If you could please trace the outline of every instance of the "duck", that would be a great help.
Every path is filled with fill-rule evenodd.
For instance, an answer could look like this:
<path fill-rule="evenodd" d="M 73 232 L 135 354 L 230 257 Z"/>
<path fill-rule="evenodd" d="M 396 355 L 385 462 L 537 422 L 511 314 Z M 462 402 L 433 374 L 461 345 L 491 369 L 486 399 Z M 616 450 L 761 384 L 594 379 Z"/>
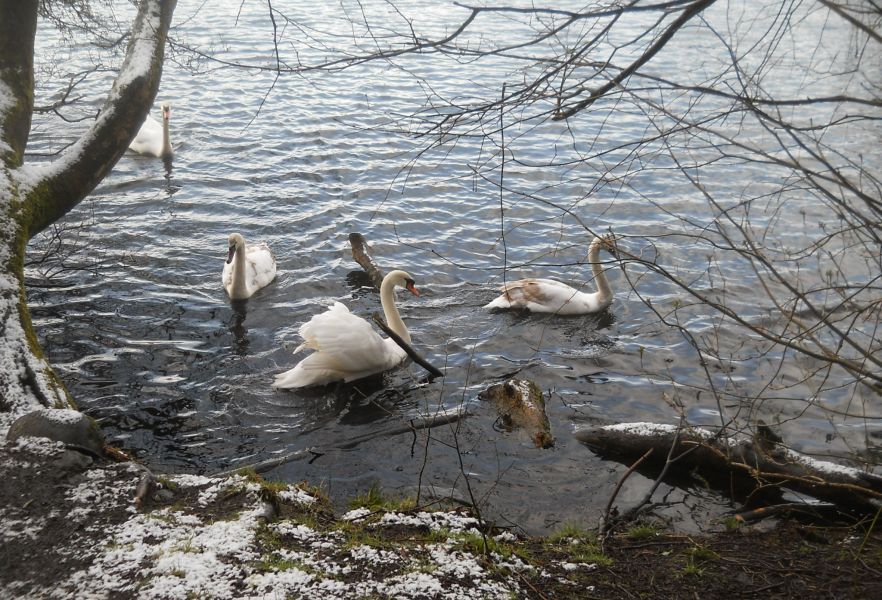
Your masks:
<path fill-rule="evenodd" d="M 173 150 L 170 141 L 169 126 L 171 106 L 168 102 L 161 103 L 162 124 L 148 114 L 135 137 L 129 145 L 130 149 L 140 154 L 164 158 L 172 156 Z"/>
<path fill-rule="evenodd" d="M 252 244 L 246 244 L 245 240 L 241 234 L 232 232 L 229 236 L 229 248 L 227 260 L 223 268 L 222 277 L 223 286 L 232 300 L 243 300 L 249 298 L 258 290 L 266 286 L 275 279 L 277 270 L 275 257 L 266 243 Z"/>
<path fill-rule="evenodd" d="M 602 248 L 611 253 L 615 252 L 614 238 L 610 235 L 602 237 L 594 237 L 589 246 L 588 257 L 598 290 L 590 293 L 583 292 L 563 283 L 549 279 L 528 278 L 506 283 L 501 289 L 503 293 L 483 307 L 487 309 L 516 309 L 539 313 L 552 313 L 560 315 L 582 315 L 603 311 L 611 305 L 613 298 L 613 293 L 602 266 L 599 262 L 599 253 Z"/>
<path fill-rule="evenodd" d="M 299 328 L 299 334 L 305 341 L 295 349 L 294 354 L 308 348 L 315 351 L 299 362 L 294 368 L 275 376 L 273 388 L 291 389 L 322 385 L 340 381 L 349 382 L 392 369 L 404 361 L 408 354 L 392 339 L 383 337 L 376 332 L 368 321 L 351 313 L 342 302 L 336 302 L 327 310 L 314 316 Z M 404 270 L 393 270 L 383 277 L 380 289 L 380 298 L 386 321 L 390 329 L 406 342 L 410 344 L 411 336 L 401 317 L 395 302 L 394 288 L 402 287 L 419 297 L 414 279 Z"/>

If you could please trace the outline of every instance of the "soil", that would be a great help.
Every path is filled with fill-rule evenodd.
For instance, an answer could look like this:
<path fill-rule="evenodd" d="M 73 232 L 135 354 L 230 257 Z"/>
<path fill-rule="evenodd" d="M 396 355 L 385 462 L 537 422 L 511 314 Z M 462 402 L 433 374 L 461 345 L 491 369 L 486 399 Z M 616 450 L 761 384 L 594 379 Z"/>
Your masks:
<path fill-rule="evenodd" d="M 571 530 L 547 538 L 493 537 L 499 531 L 490 530 L 486 547 L 480 535 L 450 535 L 451 544 L 464 554 L 472 554 L 488 582 L 501 584 L 518 598 L 813 598 L 882 599 L 882 523 L 867 522 L 849 526 L 816 525 L 786 519 L 754 525 L 734 524 L 712 535 L 685 536 L 644 523 L 623 526 L 600 543 L 592 532 Z M 96 549 L 108 546 L 110 531 L 135 515 L 158 511 L 188 511 L 189 518 L 207 523 L 220 521 L 257 503 L 267 507 L 267 522 L 302 523 L 319 532 L 331 532 L 341 540 L 339 546 L 315 545 L 316 564 L 353 561 L 352 547 L 368 547 L 391 555 L 412 556 L 439 542 L 439 531 L 407 524 L 378 528 L 376 522 L 382 514 L 415 515 L 418 509 L 400 503 L 393 507 L 379 495 L 360 504 L 369 508 L 373 525 L 359 525 L 335 515 L 327 498 L 308 505 L 281 501 L 279 490 L 286 488 L 249 475 L 259 488 L 236 485 L 205 503 L 206 483 L 193 487 L 169 485 L 134 502 L 146 470 L 134 464 L 101 464 L 59 447 L 43 453 L 8 445 L 0 450 L 0 538 L 0 596 L 20 598 L 76 598 L 88 590 L 89 597 L 140 598 L 147 580 L 126 589 L 70 589 L 70 581 L 91 582 L 102 567 Z M 401 571 L 397 562 L 340 570 L 335 582 L 355 589 L 370 577 L 381 581 Z M 310 545 L 277 535 L 262 525 L 255 538 L 256 551 L 267 556 L 283 547 L 304 551 Z M 476 583 L 438 576 L 442 586 L 460 586 L 459 597 L 485 597 Z M 448 597 L 442 592 L 414 592 L 413 598 Z M 253 561 L 249 571 L 285 569 L 262 566 L 267 560 Z M 214 598 L 209 591 L 186 597 Z M 245 584 L 233 582 L 231 590 L 243 590 Z M 385 594 L 370 593 L 365 597 L 384 598 Z M 76 576 L 88 570 L 89 579 Z M 512 561 L 526 568 L 510 568 Z M 350 597 L 341 586 L 341 597 Z"/>

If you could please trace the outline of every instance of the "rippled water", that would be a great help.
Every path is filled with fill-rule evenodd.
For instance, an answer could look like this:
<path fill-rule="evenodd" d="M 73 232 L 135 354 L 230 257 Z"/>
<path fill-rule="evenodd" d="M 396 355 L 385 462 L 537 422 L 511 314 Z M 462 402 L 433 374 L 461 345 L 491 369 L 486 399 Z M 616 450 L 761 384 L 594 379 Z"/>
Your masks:
<path fill-rule="evenodd" d="M 694 423 L 719 423 L 715 403 L 694 391 L 706 383 L 694 352 L 630 291 L 621 271 L 608 272 L 617 297 L 608 314 L 571 318 L 488 313 L 480 307 L 494 296 L 505 263 L 510 277 L 537 272 L 579 285 L 591 280 L 584 260 L 589 235 L 554 206 L 505 195 L 505 245 L 500 242 L 499 191 L 469 168 L 498 180 L 497 164 L 475 138 L 414 158 L 424 143 L 392 132 L 395 117 L 419 109 L 424 94 L 409 73 L 378 63 L 340 73 L 282 77 L 274 86 L 272 72 L 212 68 L 194 75 L 170 59 L 186 56 L 171 50 L 158 99 L 172 101 L 172 139 L 177 152 L 168 170 L 159 160 L 126 154 L 103 184 L 67 219 L 68 224 L 88 222 L 71 262 L 95 269 L 63 272 L 51 288 L 32 288 L 29 301 L 44 347 L 84 410 L 100 421 L 111 439 L 158 471 L 213 473 L 313 446 L 321 454 L 278 467 L 269 475 L 291 481 L 307 479 L 345 497 L 374 484 L 405 491 L 420 484 L 466 491 L 463 474 L 468 474 L 476 497 L 488 500 L 494 514 L 536 531 L 563 521 L 583 521 L 604 505 L 620 472 L 618 465 L 601 461 L 570 436 L 575 426 L 601 421 L 677 421 L 664 395 L 680 394 Z M 683 228 L 683 222 L 654 210 L 651 201 L 665 201 L 672 212 L 707 219 L 704 202 L 663 169 L 646 169 L 624 187 L 605 185 L 586 197 L 598 173 L 530 166 L 646 134 L 644 117 L 624 109 L 595 136 L 590 118 L 576 125 L 592 134 L 579 139 L 559 122 L 508 132 L 508 143 L 523 163 L 506 164 L 506 185 L 532 192 L 572 209 L 591 229 L 635 236 L 658 236 L 656 248 L 668 264 L 701 273 L 707 262 L 665 235 Z M 297 327 L 336 299 L 364 317 L 379 309 L 378 294 L 360 286 L 347 241 L 353 230 L 366 235 L 381 266 L 406 268 L 417 280 L 422 297 L 399 296 L 399 305 L 417 346 L 447 376 L 427 384 L 419 367 L 412 364 L 372 381 L 302 392 L 272 390 L 273 375 L 296 364 Z M 262 3 L 219 2 L 209 11 L 182 0 L 176 13 L 177 37 L 250 64 L 272 64 L 271 30 Z M 534 380 L 547 394 L 548 412 L 557 443 L 553 450 L 536 450 L 524 436 L 500 429 L 493 410 L 476 399 L 479 390 L 513 374 Z M 244 304 L 231 303 L 219 284 L 228 233 L 268 242 L 278 258 L 278 279 Z M 481 88 L 498 86 L 507 78 L 504 61 L 475 70 L 417 57 L 399 62 L 436 85 L 437 92 L 465 97 Z M 432 436 L 382 433 L 416 416 L 462 405 L 472 413 L 455 433 L 446 426 Z M 462 12 L 438 2 L 401 3 L 407 11 L 418 7 L 441 30 Z M 641 291 L 660 307 L 682 295 L 666 283 L 648 280 Z M 820 417 L 796 430 L 808 444 L 823 435 L 826 425 Z M 318 28 L 340 25 L 330 7 L 305 16 Z M 714 171 L 717 186 L 741 181 L 746 175 L 719 164 Z M 739 365 L 743 385 L 775 365 Z M 58 141 L 36 123 L 34 150 Z M 728 292 L 749 299 L 750 286 L 733 281 Z M 635 484 L 619 496 L 625 503 L 643 493 Z M 343 442 L 373 433 L 379 434 L 348 447 Z M 702 504 L 702 492 L 693 490 L 692 503 Z M 627 149 L 606 156 L 613 164 Z"/>

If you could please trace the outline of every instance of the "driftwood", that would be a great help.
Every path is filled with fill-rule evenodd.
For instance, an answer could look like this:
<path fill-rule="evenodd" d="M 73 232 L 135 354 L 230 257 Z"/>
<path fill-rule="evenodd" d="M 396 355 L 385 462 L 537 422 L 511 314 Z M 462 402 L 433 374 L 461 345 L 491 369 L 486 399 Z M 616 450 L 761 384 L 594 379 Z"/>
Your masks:
<path fill-rule="evenodd" d="M 826 461 L 817 460 L 789 449 L 779 443 L 745 437 L 737 439 L 725 437 L 704 429 L 685 428 L 678 430 L 677 426 L 649 423 L 628 423 L 578 430 L 575 437 L 601 455 L 629 459 L 651 452 L 649 462 L 664 461 L 670 454 L 673 467 L 689 470 L 698 467 L 703 474 L 716 474 L 727 473 L 751 482 L 754 487 L 781 487 L 850 509 L 873 513 L 882 507 L 882 476 Z"/>
<path fill-rule="evenodd" d="M 378 289 L 380 288 L 384 275 L 383 271 L 376 264 L 370 254 L 370 247 L 364 237 L 359 233 L 354 232 L 349 234 L 349 239 L 352 249 L 352 255 L 355 260 L 368 275 L 374 286 Z"/>
<path fill-rule="evenodd" d="M 263 473 L 281 465 L 308 457 L 316 457 L 326 453 L 331 450 L 351 448 L 365 441 L 379 437 L 386 437 L 436 427 L 455 422 L 470 415 L 466 410 L 453 409 L 436 413 L 428 416 L 413 418 L 406 423 L 352 438 L 324 447 L 311 447 L 295 451 L 282 456 L 251 464 L 239 466 L 235 468 L 216 473 L 214 477 L 224 477 L 229 476 L 243 469 L 252 469 L 258 473 Z"/>
<path fill-rule="evenodd" d="M 479 399 L 493 402 L 505 427 L 509 429 L 525 429 L 533 442 L 538 448 L 549 448 L 553 446 L 555 441 L 550 430 L 550 424 L 545 411 L 545 404 L 542 392 L 534 382 L 526 380 L 511 379 L 503 383 L 494 385 L 479 393 Z"/>

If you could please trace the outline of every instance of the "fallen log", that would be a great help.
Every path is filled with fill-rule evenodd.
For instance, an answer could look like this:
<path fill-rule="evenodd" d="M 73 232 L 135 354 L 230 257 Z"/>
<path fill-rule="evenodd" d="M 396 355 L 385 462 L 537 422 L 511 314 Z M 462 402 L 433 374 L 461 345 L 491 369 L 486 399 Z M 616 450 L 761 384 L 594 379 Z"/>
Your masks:
<path fill-rule="evenodd" d="M 493 385 L 478 394 L 478 399 L 493 402 L 504 426 L 508 429 L 525 429 L 537 448 L 549 448 L 553 446 L 555 441 L 551 433 L 549 420 L 545 411 L 544 397 L 538 386 L 532 381 L 515 379 L 511 379 L 500 384 Z"/>
<path fill-rule="evenodd" d="M 349 240 L 352 250 L 352 255 L 355 260 L 367 274 L 375 287 L 379 289 L 381 285 L 384 275 L 383 271 L 376 264 L 370 254 L 370 247 L 365 238 L 360 233 L 354 232 L 349 234 Z"/>
<path fill-rule="evenodd" d="M 764 440 L 759 442 L 747 436 L 732 438 L 705 429 L 687 428 L 655 423 L 627 423 L 579 430 L 573 435 L 601 456 L 628 459 L 638 457 L 652 450 L 648 462 L 663 460 L 670 454 L 673 468 L 691 470 L 698 468 L 700 472 L 710 474 L 730 473 L 752 483 L 757 488 L 772 486 L 781 487 L 860 512 L 872 513 L 882 508 L 882 476 L 827 461 L 818 460 L 792 450 L 779 443 Z"/>

